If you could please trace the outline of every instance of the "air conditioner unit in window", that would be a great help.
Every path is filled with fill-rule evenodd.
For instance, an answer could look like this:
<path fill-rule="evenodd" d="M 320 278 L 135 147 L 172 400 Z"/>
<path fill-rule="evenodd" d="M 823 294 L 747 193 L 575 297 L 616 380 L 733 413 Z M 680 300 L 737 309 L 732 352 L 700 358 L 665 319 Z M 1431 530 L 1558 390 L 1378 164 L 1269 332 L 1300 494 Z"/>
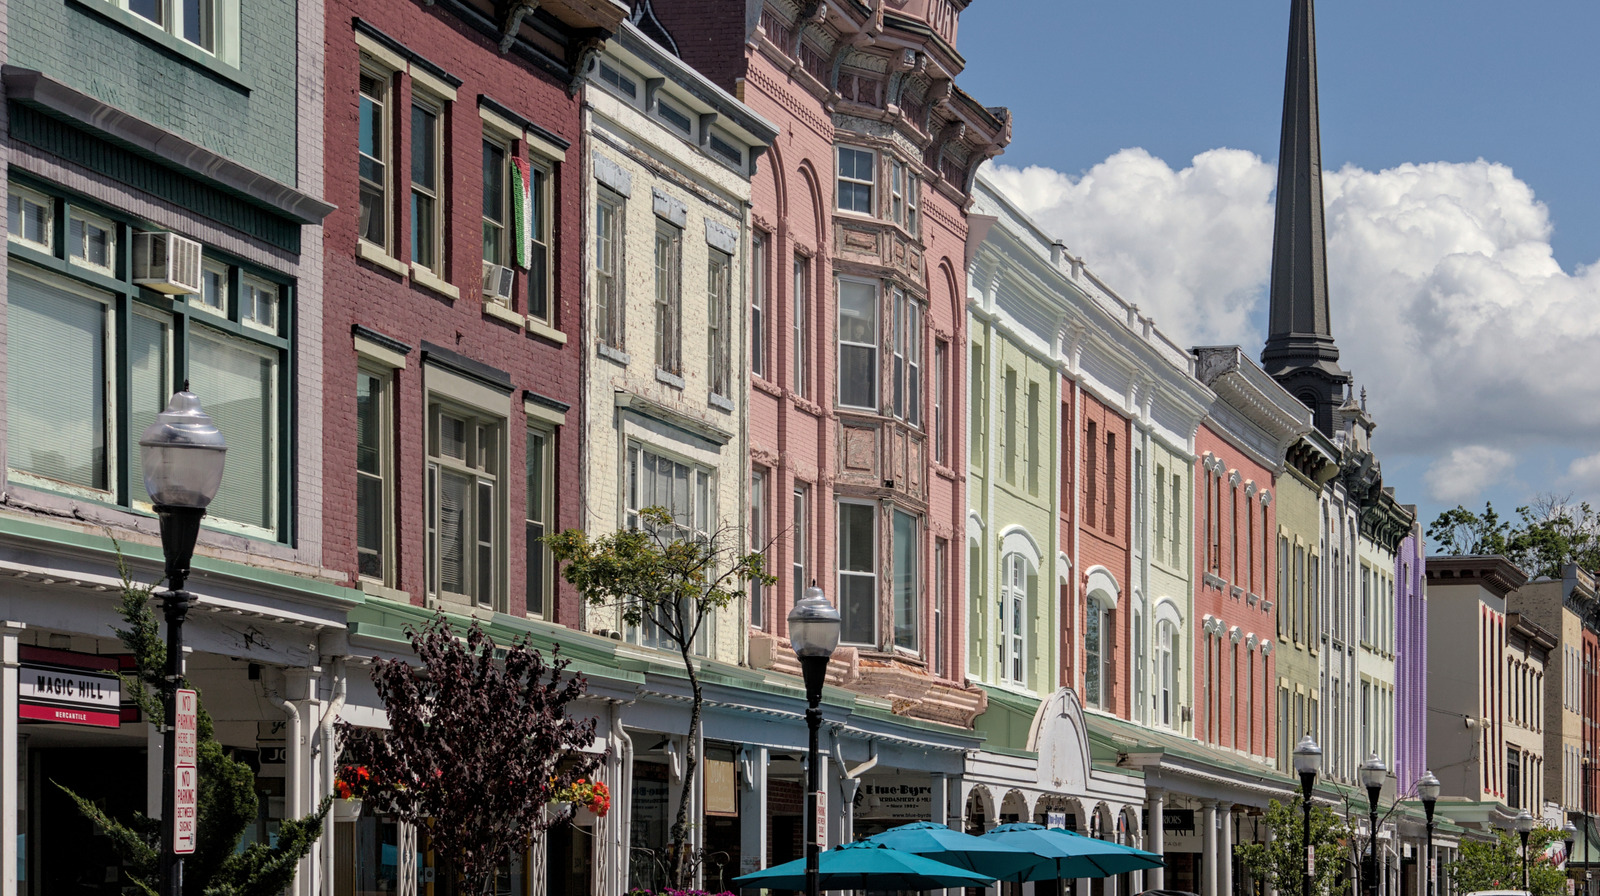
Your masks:
<path fill-rule="evenodd" d="M 483 261 L 482 272 L 482 291 L 484 296 L 498 304 L 509 306 L 514 284 L 514 272 L 512 268 Z"/>
<path fill-rule="evenodd" d="M 168 232 L 135 232 L 133 242 L 134 253 L 133 270 L 133 283 L 157 291 L 173 295 L 199 293 L 201 289 L 202 247 L 199 242 Z"/>
<path fill-rule="evenodd" d="M 1187 723 L 1193 721 L 1193 707 L 1185 704 L 1180 707 L 1180 718 L 1181 722 Z"/>

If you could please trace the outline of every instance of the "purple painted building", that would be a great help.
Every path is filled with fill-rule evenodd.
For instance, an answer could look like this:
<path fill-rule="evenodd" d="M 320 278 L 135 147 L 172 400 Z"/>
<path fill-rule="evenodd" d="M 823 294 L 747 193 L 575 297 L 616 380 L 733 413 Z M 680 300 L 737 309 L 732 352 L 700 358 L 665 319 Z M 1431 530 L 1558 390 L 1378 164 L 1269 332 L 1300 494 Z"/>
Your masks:
<path fill-rule="evenodd" d="M 1394 774 L 1397 781 L 1411 782 L 1420 778 L 1426 770 L 1427 707 L 1428 703 L 1427 606 L 1424 536 L 1421 521 L 1413 522 L 1411 534 L 1402 541 L 1396 555 L 1395 579 L 1396 583 L 1396 745 Z M 1408 510 L 1416 517 L 1416 506 L 1408 506 Z"/>

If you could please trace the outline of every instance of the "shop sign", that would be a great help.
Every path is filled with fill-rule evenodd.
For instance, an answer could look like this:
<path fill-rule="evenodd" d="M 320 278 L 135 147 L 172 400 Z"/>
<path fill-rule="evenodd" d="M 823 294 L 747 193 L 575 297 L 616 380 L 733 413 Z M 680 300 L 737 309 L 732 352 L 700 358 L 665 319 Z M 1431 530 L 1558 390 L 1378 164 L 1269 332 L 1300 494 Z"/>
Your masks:
<path fill-rule="evenodd" d="M 1047 810 L 1046 815 L 1046 826 L 1050 828 L 1065 828 L 1067 823 L 1067 813 L 1063 810 Z"/>
<path fill-rule="evenodd" d="M 19 719 L 113 728 L 119 727 L 121 719 L 121 683 L 116 673 L 118 664 L 115 658 L 36 647 L 19 647 Z"/>
<path fill-rule="evenodd" d="M 1172 833 L 1191 833 L 1195 831 L 1195 811 L 1191 809 L 1163 809 L 1163 824 L 1165 832 Z"/>
<path fill-rule="evenodd" d="M 711 816 L 738 816 L 738 810 L 736 763 L 731 759 L 712 758 L 708 757 L 704 765 L 704 782 L 705 814 Z"/>
<path fill-rule="evenodd" d="M 258 754 L 258 778 L 286 778 L 287 763 L 286 720 L 278 719 L 270 721 L 258 722 L 257 748 Z"/>
<path fill-rule="evenodd" d="M 195 850 L 197 819 L 197 736 L 198 702 L 197 692 L 191 689 L 177 689 L 174 694 L 173 719 L 175 748 L 173 757 L 174 776 L 173 852 L 177 854 L 192 854 Z"/>
<path fill-rule="evenodd" d="M 932 784 L 911 782 L 895 783 L 863 781 L 855 798 L 855 814 L 863 818 L 902 820 L 926 820 L 932 816 Z"/>

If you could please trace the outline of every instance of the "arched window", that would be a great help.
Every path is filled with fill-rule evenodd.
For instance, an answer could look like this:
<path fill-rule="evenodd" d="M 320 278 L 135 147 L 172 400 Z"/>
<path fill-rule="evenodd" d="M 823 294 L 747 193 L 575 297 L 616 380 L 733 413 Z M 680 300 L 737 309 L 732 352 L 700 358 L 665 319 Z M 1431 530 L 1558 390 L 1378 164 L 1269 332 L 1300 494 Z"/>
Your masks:
<path fill-rule="evenodd" d="M 1156 650 L 1160 692 L 1157 709 L 1160 724 L 1167 727 L 1172 727 L 1174 723 L 1176 703 L 1178 698 L 1177 685 L 1178 667 L 1174 647 L 1176 639 L 1176 627 L 1171 621 L 1161 620 L 1157 625 L 1157 643 Z"/>
<path fill-rule="evenodd" d="M 1091 597 L 1087 603 L 1087 615 L 1085 629 L 1085 701 L 1087 705 L 1103 709 L 1109 695 L 1109 683 L 1104 680 L 1108 656 L 1109 633 L 1108 616 L 1104 604 L 1099 598 Z"/>
<path fill-rule="evenodd" d="M 1019 552 L 1010 552 L 1003 557 L 999 613 L 1001 628 L 999 665 L 1001 681 L 1028 688 L 1027 634 L 1036 604 L 1037 570 L 1025 555 Z"/>

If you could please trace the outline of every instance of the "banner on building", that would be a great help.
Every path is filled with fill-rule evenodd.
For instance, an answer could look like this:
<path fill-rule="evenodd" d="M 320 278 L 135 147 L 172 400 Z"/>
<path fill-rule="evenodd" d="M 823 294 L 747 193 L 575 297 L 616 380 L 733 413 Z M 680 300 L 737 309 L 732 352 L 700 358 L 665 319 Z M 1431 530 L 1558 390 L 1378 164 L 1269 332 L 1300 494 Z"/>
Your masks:
<path fill-rule="evenodd" d="M 19 719 L 111 728 L 119 727 L 121 720 L 121 681 L 117 675 L 118 663 L 116 658 L 22 645 L 19 649 Z"/>

